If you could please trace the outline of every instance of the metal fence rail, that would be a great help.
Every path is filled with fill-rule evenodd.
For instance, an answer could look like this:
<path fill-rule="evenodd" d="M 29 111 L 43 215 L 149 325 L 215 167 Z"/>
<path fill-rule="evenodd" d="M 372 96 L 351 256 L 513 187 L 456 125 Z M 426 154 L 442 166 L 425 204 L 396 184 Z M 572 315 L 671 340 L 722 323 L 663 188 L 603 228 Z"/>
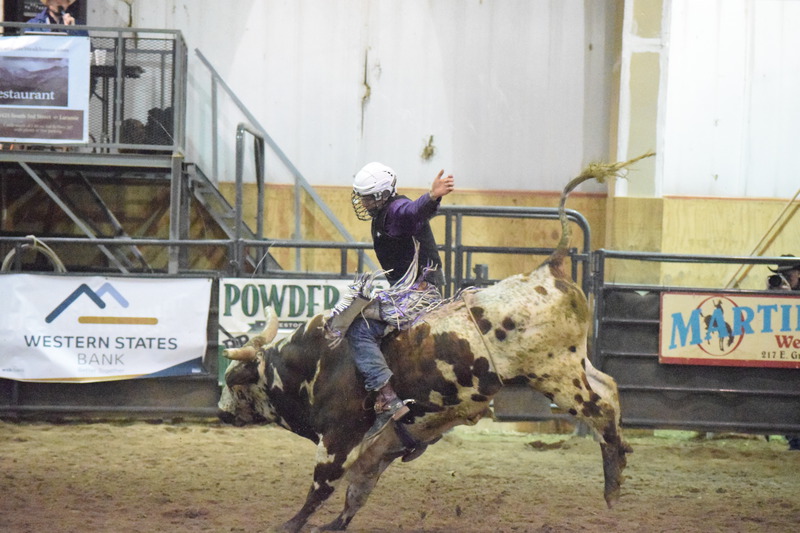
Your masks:
<path fill-rule="evenodd" d="M 243 276 L 282 279 L 353 279 L 352 256 L 356 255 L 357 270 L 368 268 L 366 258 L 372 247 L 372 243 L 356 243 L 255 239 L 188 240 L 184 239 L 94 238 L 45 237 L 41 238 L 0 236 L 0 250 L 7 250 L 7 267 L 0 275 L 21 271 L 23 250 L 36 244 L 36 240 L 56 250 L 62 245 L 116 248 L 121 247 L 159 247 L 177 251 L 178 255 L 188 255 L 191 250 L 215 250 L 225 254 L 227 267 L 221 270 L 182 268 L 175 272 L 165 267 L 146 272 L 115 272 L 110 269 L 91 271 L 52 273 L 63 276 L 100 274 L 129 277 L 174 277 L 201 276 L 214 278 L 211 302 L 218 300 L 218 278 Z M 209 313 L 207 349 L 203 362 L 204 375 L 79 384 L 27 383 L 0 379 L 0 415 L 21 416 L 107 416 L 114 415 L 137 416 L 208 416 L 213 413 L 218 396 L 217 373 L 218 350 L 216 334 L 219 322 L 216 308 L 212 305 Z M 490 254 L 548 255 L 553 249 L 528 247 L 470 246 L 463 243 L 463 235 L 459 228 L 465 218 L 471 216 L 512 216 L 516 218 L 550 219 L 557 217 L 557 209 L 537 209 L 513 208 L 507 212 L 502 208 L 443 207 L 447 223 L 446 238 L 440 246 L 444 256 L 448 291 L 452 292 L 473 281 L 469 278 L 470 255 L 475 253 Z M 248 273 L 243 271 L 241 258 L 250 252 L 261 258 L 272 248 L 335 250 L 340 254 L 339 270 L 331 272 L 314 272 L 266 269 Z M 588 236 L 584 249 L 573 253 L 574 265 L 588 262 Z M 588 235 L 588 225 L 580 214 L 574 212 L 569 215 Z M 45 271 L 51 273 L 50 266 Z"/>
<path fill-rule="evenodd" d="M 219 249 L 225 254 L 227 267 L 219 270 L 196 269 L 184 261 L 175 272 L 165 265 L 146 271 L 117 271 L 114 275 L 197 275 L 252 276 L 282 278 L 299 276 L 327 278 L 351 278 L 357 272 L 361 272 L 370 267 L 368 256 L 373 244 L 362 242 L 316 241 L 232 238 L 226 239 L 87 238 L 73 237 L 40 237 L 0 236 L 0 251 L 5 250 L 7 255 L 12 249 L 22 252 L 22 247 L 32 247 L 37 240 L 57 250 L 59 246 L 72 245 L 93 246 L 99 249 L 163 247 L 177 251 L 178 256 L 186 256 L 189 249 Z M 548 256 L 554 248 L 539 247 L 488 245 L 474 246 L 465 243 L 464 221 L 471 217 L 484 217 L 547 220 L 558 219 L 558 210 L 553 208 L 442 206 L 440 212 L 445 219 L 445 235 L 439 246 L 443 259 L 448 294 L 476 280 L 471 274 L 474 255 L 478 253 L 502 256 Z M 245 255 L 250 254 L 264 258 L 271 248 L 338 250 L 341 258 L 339 269 L 335 271 L 313 272 L 268 267 L 268 263 L 256 273 L 246 270 Z M 584 232 L 584 241 L 580 250 L 571 250 L 574 279 L 580 280 L 587 292 L 590 282 L 588 275 L 590 231 L 587 220 L 577 211 L 567 210 L 568 218 Z M 21 252 L 9 266 L 9 271 L 20 271 Z M 356 269 L 350 269 L 352 254 L 356 254 Z M 111 269 L 98 269 L 98 272 L 109 273 Z M 492 279 L 486 278 L 483 283 L 491 283 Z M 83 275 L 91 271 L 82 270 Z"/>
<path fill-rule="evenodd" d="M 595 306 L 595 321 L 590 343 L 594 365 L 618 380 L 624 424 L 628 427 L 688 429 L 702 431 L 734 431 L 770 434 L 800 432 L 800 370 L 744 367 L 719 367 L 659 364 L 660 294 L 674 288 L 652 285 L 608 283 L 605 278 L 608 261 L 620 261 L 777 264 L 781 258 L 695 256 L 599 250 L 588 252 L 588 226 L 584 249 L 572 253 L 574 276 L 587 267 L 588 272 L 578 280 L 591 288 Z M 218 317 L 213 305 L 209 317 L 207 354 L 204 360 L 205 374 L 193 377 L 75 385 L 22 383 L 0 380 L 0 413 L 23 416 L 47 413 L 59 416 L 95 414 L 102 416 L 121 414 L 132 416 L 210 416 L 217 397 L 217 342 Z M 225 271 L 183 270 L 179 276 L 241 277 L 242 272 L 234 258 L 248 251 L 264 254 L 270 248 L 336 250 L 341 255 L 340 268 L 333 272 L 313 272 L 266 270 L 256 276 L 283 279 L 351 279 L 352 253 L 357 255 L 360 270 L 372 244 L 362 243 L 228 239 L 209 240 L 99 239 L 50 238 L 41 240 L 56 248 L 59 243 L 81 241 L 90 246 L 157 246 L 184 249 L 223 249 L 231 260 Z M 470 254 L 546 254 L 553 250 L 541 248 L 466 245 L 458 226 L 465 216 L 554 217 L 557 210 L 498 209 L 443 207 L 447 234 L 441 247 L 446 263 L 450 291 L 475 280 L 469 279 Z M 516 398 L 520 391 L 510 388 L 507 396 L 498 396 L 499 419 L 508 420 L 543 420 L 565 417 L 529 390 L 522 398 Z M 22 237 L 2 237 L 0 243 L 12 243 L 17 254 L 32 240 Z M 724 295 L 759 294 L 765 291 L 695 288 L 702 292 L 714 291 Z M 161 277 L 169 274 L 165 271 L 126 275 Z M 15 256 L 8 261 L 9 272 L 19 265 Z M 212 302 L 216 300 L 217 282 L 212 290 Z"/>

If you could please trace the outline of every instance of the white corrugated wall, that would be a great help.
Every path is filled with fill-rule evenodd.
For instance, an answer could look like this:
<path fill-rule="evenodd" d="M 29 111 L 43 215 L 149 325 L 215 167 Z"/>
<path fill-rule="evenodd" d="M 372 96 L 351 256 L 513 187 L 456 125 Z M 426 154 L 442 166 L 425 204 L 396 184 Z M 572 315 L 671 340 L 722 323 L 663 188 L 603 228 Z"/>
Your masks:
<path fill-rule="evenodd" d="M 612 89 L 620 74 L 614 49 L 615 25 L 623 3 L 609 0 L 288 0 L 138 0 L 132 3 L 133 26 L 180 29 L 188 41 L 193 74 L 197 75 L 194 47 L 205 54 L 312 184 L 344 185 L 362 163 L 376 158 L 396 167 L 405 185 L 424 187 L 440 167 L 456 173 L 461 188 L 484 189 L 559 190 L 566 179 L 588 162 L 609 157 L 618 96 Z M 798 187 L 795 159 L 800 150 L 796 126 L 800 120 L 800 0 L 663 0 L 667 20 L 665 84 L 659 106 L 659 160 L 653 189 L 657 195 L 789 198 Z M 204 79 L 190 79 L 189 131 L 193 158 L 208 159 L 207 111 L 197 103 L 208 95 Z M 288 173 L 272 165 L 271 181 L 288 182 Z M 432 135 L 435 153 L 428 161 L 419 156 Z M 230 159 L 236 118 L 231 114 L 229 149 L 222 157 Z"/>
<path fill-rule="evenodd" d="M 676 0 L 672 3 L 664 144 L 663 191 L 664 195 L 731 197 L 791 197 L 800 186 L 797 160 L 800 153 L 800 30 L 800 2 L 793 0 Z"/>
<path fill-rule="evenodd" d="M 608 129 L 613 67 L 607 43 L 614 41 L 606 32 L 613 27 L 615 2 L 574 0 L 405 0 L 401 2 L 376 0 L 286 1 L 138 0 L 132 4 L 134 26 L 181 29 L 187 40 L 191 57 L 197 47 L 218 70 L 307 179 L 315 185 L 348 185 L 355 171 L 366 162 L 378 159 L 396 168 L 404 186 L 427 186 L 440 167 L 457 174 L 461 189 L 558 190 L 589 161 L 608 158 Z M 189 135 L 206 143 L 202 116 L 189 116 Z M 205 96 L 204 80 L 190 80 L 190 97 Z M 435 155 L 426 160 L 420 156 L 431 137 Z M 198 158 L 207 157 L 206 147 L 193 146 Z M 288 181 L 288 175 L 277 172 L 270 180 Z M 190 114 L 207 114 L 190 104 Z"/>

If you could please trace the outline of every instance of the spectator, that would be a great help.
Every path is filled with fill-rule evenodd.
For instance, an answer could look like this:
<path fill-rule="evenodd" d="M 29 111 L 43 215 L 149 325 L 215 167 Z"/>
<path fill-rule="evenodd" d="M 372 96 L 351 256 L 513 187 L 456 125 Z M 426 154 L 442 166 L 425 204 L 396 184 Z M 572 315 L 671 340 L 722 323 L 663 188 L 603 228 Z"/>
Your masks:
<path fill-rule="evenodd" d="M 41 24 L 60 24 L 72 26 L 78 24 L 76 17 L 77 11 L 76 0 L 41 0 L 45 7 L 41 12 L 26 22 Z M 81 36 L 88 36 L 88 32 L 84 30 L 69 30 L 70 35 Z M 38 28 L 32 31 L 48 32 L 50 29 Z"/>

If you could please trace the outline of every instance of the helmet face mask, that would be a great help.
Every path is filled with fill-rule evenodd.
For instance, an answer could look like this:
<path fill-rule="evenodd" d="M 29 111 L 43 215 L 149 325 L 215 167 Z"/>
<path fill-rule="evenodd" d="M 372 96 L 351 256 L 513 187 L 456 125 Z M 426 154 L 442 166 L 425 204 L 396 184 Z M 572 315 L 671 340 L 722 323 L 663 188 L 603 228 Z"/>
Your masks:
<path fill-rule="evenodd" d="M 390 197 L 390 191 L 385 191 L 373 194 L 363 195 L 358 194 L 354 189 L 351 195 L 351 199 L 355 213 L 358 219 L 364 221 L 368 221 L 375 217 Z"/>
<path fill-rule="evenodd" d="M 351 198 L 354 210 L 359 220 L 367 221 L 374 217 L 386 203 L 395 193 L 396 175 L 392 169 L 380 163 L 372 162 L 363 167 L 355 176 Z"/>

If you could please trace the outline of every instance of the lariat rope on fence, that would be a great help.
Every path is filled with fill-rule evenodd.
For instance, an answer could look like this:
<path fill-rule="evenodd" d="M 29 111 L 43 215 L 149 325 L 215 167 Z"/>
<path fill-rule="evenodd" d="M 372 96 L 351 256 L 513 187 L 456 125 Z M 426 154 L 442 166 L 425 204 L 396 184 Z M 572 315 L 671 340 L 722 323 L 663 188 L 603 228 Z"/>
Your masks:
<path fill-rule="evenodd" d="M 5 257 L 0 268 L 0 271 L 5 272 L 9 271 L 16 253 L 17 249 L 31 249 L 40 253 L 41 253 L 47 257 L 57 272 L 64 273 L 67 271 L 63 263 L 52 249 L 46 244 L 33 235 L 28 235 L 25 237 L 32 240 L 34 244 L 24 244 L 11 250 Z"/>

